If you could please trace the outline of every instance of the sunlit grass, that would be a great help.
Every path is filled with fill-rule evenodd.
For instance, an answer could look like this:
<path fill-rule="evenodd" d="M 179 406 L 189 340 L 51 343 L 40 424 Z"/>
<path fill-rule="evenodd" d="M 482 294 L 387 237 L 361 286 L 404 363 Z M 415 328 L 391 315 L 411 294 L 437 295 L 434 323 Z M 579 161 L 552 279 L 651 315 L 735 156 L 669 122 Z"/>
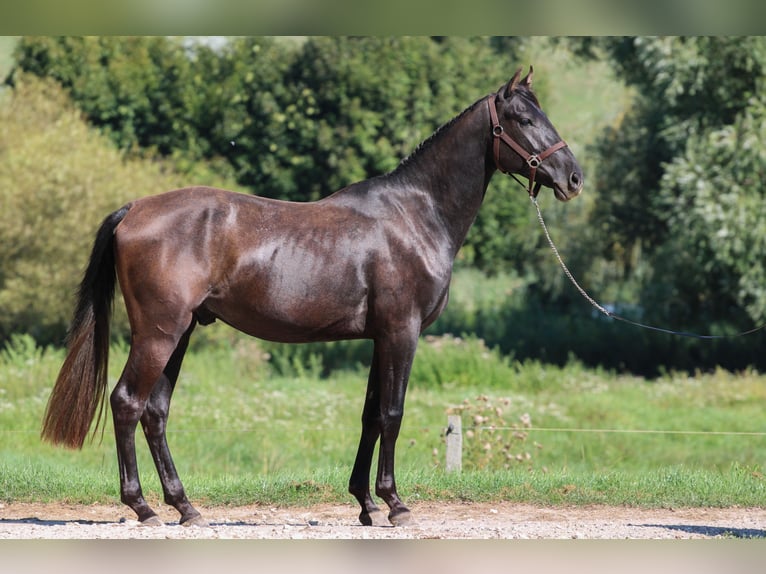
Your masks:
<path fill-rule="evenodd" d="M 518 500 L 539 503 L 670 505 L 763 505 L 766 434 L 766 376 L 753 372 L 735 374 L 721 371 L 693 376 L 670 374 L 656 381 L 584 368 L 575 361 L 560 369 L 531 361 L 518 363 L 482 348 L 481 341 L 446 338 L 424 339 L 407 398 L 404 421 L 397 447 L 397 479 L 402 495 L 410 499 Z M 362 371 L 337 372 L 328 378 L 274 376 L 265 357 L 234 344 L 198 349 L 188 355 L 173 401 L 167 439 L 190 496 L 212 504 L 340 502 L 350 500 L 346 487 L 358 440 L 366 374 Z M 44 407 L 63 354 L 57 350 L 39 350 L 26 339 L 19 339 L 0 355 L 0 438 L 0 500 L 117 501 L 118 475 L 110 420 L 102 440 L 89 441 L 81 451 L 64 450 L 39 442 L 39 428 Z M 447 413 L 463 407 L 464 472 L 450 475 L 444 471 L 444 435 Z M 148 451 L 138 432 L 139 467 L 147 496 L 159 497 L 161 490 Z M 127 354 L 124 346 L 113 347 L 110 376 L 115 381 Z"/>

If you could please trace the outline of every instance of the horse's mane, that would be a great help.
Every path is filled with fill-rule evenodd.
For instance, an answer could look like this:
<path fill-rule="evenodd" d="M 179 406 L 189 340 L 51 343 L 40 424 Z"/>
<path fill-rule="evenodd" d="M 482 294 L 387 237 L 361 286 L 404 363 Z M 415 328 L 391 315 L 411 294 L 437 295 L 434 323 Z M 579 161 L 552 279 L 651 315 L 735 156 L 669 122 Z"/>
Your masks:
<path fill-rule="evenodd" d="M 532 89 L 522 85 L 516 87 L 513 93 L 518 93 L 525 97 L 533 103 L 540 109 L 543 109 L 536 95 Z"/>
<path fill-rule="evenodd" d="M 419 157 L 439 140 L 449 128 L 459 121 L 465 115 L 474 109 L 478 105 L 484 102 L 485 96 L 472 104 L 460 113 L 438 128 L 427 138 L 420 143 L 410 154 L 401 160 L 399 164 L 391 174 L 395 174 L 406 168 L 410 165 L 416 162 Z"/>
<path fill-rule="evenodd" d="M 485 102 L 486 96 L 476 101 L 456 116 L 438 128 L 427 138 L 418 145 L 409 155 L 402 159 L 398 165 L 391 173 L 392 175 L 399 173 L 406 168 L 417 161 L 420 156 L 437 142 L 450 127 L 461 119 L 465 115 L 473 110 L 478 105 Z M 541 108 L 540 104 L 534 91 L 524 86 L 517 86 L 513 93 L 518 94 L 534 103 L 539 108 Z"/>

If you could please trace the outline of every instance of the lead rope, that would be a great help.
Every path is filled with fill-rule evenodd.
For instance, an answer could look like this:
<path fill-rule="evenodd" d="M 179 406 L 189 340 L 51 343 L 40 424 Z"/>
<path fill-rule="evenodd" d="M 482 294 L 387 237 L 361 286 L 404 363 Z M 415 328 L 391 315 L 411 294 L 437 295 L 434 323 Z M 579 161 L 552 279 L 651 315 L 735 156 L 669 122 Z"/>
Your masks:
<path fill-rule="evenodd" d="M 530 196 L 530 198 L 536 209 L 538 219 L 544 232 L 546 238 L 553 252 L 566 276 L 586 300 L 596 309 L 607 316 L 612 317 L 611 313 L 590 296 L 578 283 L 564 262 L 558 250 L 551 237 L 543 217 L 536 197 Z"/>
<path fill-rule="evenodd" d="M 578 283 L 564 262 L 558 250 L 551 237 L 543 217 L 536 196 L 529 195 L 530 199 L 536 208 L 537 216 L 549 244 L 566 276 L 585 299 L 596 309 L 608 317 L 617 320 L 642 328 L 664 333 L 674 335 L 707 340 L 712 339 L 719 339 L 740 337 L 754 333 L 765 328 L 766 324 L 760 326 L 749 330 L 730 335 L 703 335 L 687 332 L 670 330 L 636 322 L 618 315 L 609 311 L 601 305 L 586 292 Z"/>

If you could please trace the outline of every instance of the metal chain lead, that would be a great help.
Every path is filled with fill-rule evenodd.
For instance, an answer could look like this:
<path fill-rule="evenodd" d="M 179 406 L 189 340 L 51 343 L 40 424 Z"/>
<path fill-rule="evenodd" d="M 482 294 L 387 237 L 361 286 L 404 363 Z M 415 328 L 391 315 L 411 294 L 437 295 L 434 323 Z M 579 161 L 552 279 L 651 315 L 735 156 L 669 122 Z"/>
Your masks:
<path fill-rule="evenodd" d="M 708 340 L 714 339 L 735 338 L 751 334 L 762 330 L 766 328 L 766 324 L 761 325 L 752 329 L 729 335 L 703 335 L 681 331 L 676 331 L 636 322 L 611 312 L 606 309 L 596 301 L 581 287 L 567 267 L 559 253 L 551 237 L 542 215 L 536 196 L 530 195 L 530 198 L 536 209 L 538 218 L 547 240 L 562 269 L 567 277 L 585 299 L 596 309 L 608 317 L 617 320 L 642 328 L 668 334 L 693 338 Z"/>
<path fill-rule="evenodd" d="M 536 196 L 529 196 L 537 211 L 537 216 L 549 244 L 552 250 L 564 272 L 567 277 L 587 301 L 595 308 L 607 316 L 612 318 L 612 314 L 591 297 L 578 283 L 564 262 L 560 254 L 551 237 L 542 215 Z"/>

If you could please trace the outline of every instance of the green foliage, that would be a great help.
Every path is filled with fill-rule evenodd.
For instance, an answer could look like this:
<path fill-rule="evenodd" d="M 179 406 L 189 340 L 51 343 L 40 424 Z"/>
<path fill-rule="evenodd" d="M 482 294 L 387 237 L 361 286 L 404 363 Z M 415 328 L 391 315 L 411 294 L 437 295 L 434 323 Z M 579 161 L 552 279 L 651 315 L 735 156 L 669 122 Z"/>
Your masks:
<path fill-rule="evenodd" d="M 573 358 L 589 366 L 597 366 L 654 378 L 669 368 L 688 371 L 709 370 L 719 366 L 735 370 L 752 366 L 766 370 L 766 358 L 762 352 L 766 337 L 766 331 L 745 337 L 711 340 L 676 337 L 641 329 L 606 317 L 597 312 L 568 285 L 572 300 L 569 304 L 541 299 L 535 284 L 512 275 L 500 274 L 490 278 L 474 270 L 461 270 L 454 274 L 448 308 L 427 332 L 432 335 L 457 334 L 469 341 L 479 340 L 481 345 L 502 357 L 516 358 L 525 364 L 530 358 L 561 366 L 570 364 Z M 473 347 L 463 355 L 460 346 L 454 345 L 455 363 L 462 361 L 472 364 L 478 361 L 484 350 Z M 733 333 L 732 325 L 722 322 L 716 322 L 702 327 L 712 333 Z M 642 319 L 639 308 L 617 308 L 617 313 Z M 428 347 L 421 345 L 417 353 L 428 352 Z M 669 305 L 674 302 L 668 299 L 664 303 Z M 674 304 L 680 304 L 680 295 Z"/>
<path fill-rule="evenodd" d="M 194 160 L 203 158 L 213 162 L 224 173 L 232 175 L 239 184 L 260 195 L 283 199 L 307 199 L 295 185 L 293 171 L 298 160 L 291 148 L 305 126 L 302 116 L 293 112 L 300 103 L 311 109 L 311 95 L 294 89 L 286 80 L 288 71 L 296 56 L 297 47 L 291 43 L 270 38 L 236 38 L 217 48 L 193 44 L 185 46 L 190 55 L 190 82 L 195 92 L 195 98 L 188 111 L 199 149 L 190 156 Z M 176 154 L 184 154 L 185 148 L 176 148 Z"/>
<path fill-rule="evenodd" d="M 0 110 L 0 204 L 0 286 L 0 341 L 16 331 L 32 333 L 39 342 L 61 342 L 71 316 L 75 290 L 87 261 L 96 228 L 106 215 L 136 197 L 165 191 L 182 185 L 182 179 L 157 161 L 127 159 L 84 122 L 81 112 L 73 108 L 61 87 L 52 80 L 16 73 L 15 87 Z M 125 326 L 122 305 L 116 305 L 121 318 L 118 322 Z"/>
<path fill-rule="evenodd" d="M 116 37 L 112 36 L 68 37 L 23 37 L 17 47 L 17 65 L 22 69 L 42 77 L 53 77 L 66 89 L 92 124 L 102 128 L 122 149 L 130 149 L 136 146 L 156 148 L 159 152 L 166 155 L 176 148 L 188 149 L 195 137 L 188 112 L 196 94 L 194 84 L 189 81 L 191 66 L 183 45 L 179 40 L 165 37 Z"/>
<path fill-rule="evenodd" d="M 475 337 L 462 338 L 446 335 L 441 337 L 427 336 L 421 341 L 413 366 L 411 376 L 413 384 L 427 388 L 459 388 L 474 384 L 479 380 L 484 388 L 502 388 L 508 386 L 515 373 L 508 358 L 500 355 L 497 350 L 490 350 L 482 340 Z"/>
<path fill-rule="evenodd" d="M 603 43 L 620 74 L 637 89 L 637 105 L 605 134 L 596 150 L 604 159 L 596 185 L 603 211 L 594 220 L 602 230 L 599 243 L 606 256 L 621 262 L 624 278 L 638 286 L 636 299 L 628 302 L 641 304 L 652 320 L 698 328 L 716 321 L 741 326 L 766 321 L 763 280 L 766 275 L 766 264 L 761 256 L 764 238 L 763 115 L 763 79 L 766 72 L 766 41 L 761 37 L 691 38 L 655 38 L 607 39 Z"/>
<path fill-rule="evenodd" d="M 751 98 L 759 93 L 766 60 L 766 45 L 761 37 L 662 37 L 606 40 L 615 66 L 628 83 L 637 86 L 643 95 L 656 100 L 654 105 L 665 110 L 663 126 L 672 131 L 664 135 L 682 141 L 685 129 L 678 120 L 714 127 L 732 123 L 741 110 L 749 106 Z"/>
<path fill-rule="evenodd" d="M 661 195 L 668 217 L 669 239 L 659 254 L 658 268 L 663 270 L 675 266 L 676 278 L 672 285 L 677 291 L 671 299 L 678 299 L 678 291 L 696 293 L 696 298 L 685 297 L 687 314 L 702 313 L 707 316 L 726 316 L 734 310 L 742 310 L 755 321 L 766 322 L 766 266 L 763 255 L 766 251 L 766 149 L 763 144 L 766 139 L 766 101 L 754 98 L 733 124 L 690 136 L 684 152 L 667 165 L 661 184 Z"/>
<path fill-rule="evenodd" d="M 383 173 L 392 169 L 438 126 L 450 119 L 478 98 L 506 82 L 512 71 L 497 65 L 497 56 L 484 40 L 448 39 L 438 42 L 426 37 L 374 38 L 324 38 L 309 38 L 294 63 L 291 81 L 303 98 L 299 106 L 296 101 L 292 111 L 302 121 L 296 149 L 303 157 L 296 171 L 296 184 L 316 197 L 325 195 L 349 183 Z"/>

